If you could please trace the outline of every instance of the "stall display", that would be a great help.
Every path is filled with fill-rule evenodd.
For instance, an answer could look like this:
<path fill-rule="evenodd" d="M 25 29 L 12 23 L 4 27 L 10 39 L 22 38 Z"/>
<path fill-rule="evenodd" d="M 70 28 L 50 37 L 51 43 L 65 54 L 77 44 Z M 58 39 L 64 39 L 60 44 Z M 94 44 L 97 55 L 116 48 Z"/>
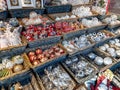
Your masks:
<path fill-rule="evenodd" d="M 0 62 L 0 90 L 109 90 L 120 90 L 120 28 L 120 22 L 118 14 L 113 14 L 108 11 L 108 6 L 111 0 L 0 0 Z M 7 18 L 3 18 L 4 15 Z"/>

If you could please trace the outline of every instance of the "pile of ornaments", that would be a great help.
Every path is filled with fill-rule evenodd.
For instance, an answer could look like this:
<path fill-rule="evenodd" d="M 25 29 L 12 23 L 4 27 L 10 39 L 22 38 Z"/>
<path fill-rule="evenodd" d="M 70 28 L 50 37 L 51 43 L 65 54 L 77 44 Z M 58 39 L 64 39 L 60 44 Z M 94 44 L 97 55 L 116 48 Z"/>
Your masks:
<path fill-rule="evenodd" d="M 91 19 L 85 19 L 87 18 L 82 19 L 82 24 L 85 26 L 90 28 L 91 27 L 98 26 L 102 24 L 102 22 L 98 20 L 99 19 L 95 17 Z"/>
<path fill-rule="evenodd" d="M 22 19 L 22 23 L 25 25 L 34 25 L 43 23 L 50 22 L 48 19 L 49 18 L 44 17 L 40 15 L 35 12 L 31 12 L 29 16 L 29 18 L 24 18 Z"/>
<path fill-rule="evenodd" d="M 69 19 L 76 18 L 76 16 L 74 15 L 67 15 L 59 17 L 57 16 L 55 20 L 56 20 L 56 21 Z"/>
<path fill-rule="evenodd" d="M 106 9 L 98 6 L 92 6 L 92 11 L 96 12 L 101 15 L 105 15 L 106 13 Z"/>
<path fill-rule="evenodd" d="M 18 56 L 15 56 L 11 58 L 10 59 L 6 57 L 1 59 L 2 63 L 0 63 L 0 78 L 11 75 L 12 73 L 16 73 L 21 71 L 25 68 L 23 64 L 24 62 L 24 58 L 20 55 L 16 55 Z"/>
<path fill-rule="evenodd" d="M 37 65 L 41 63 L 45 62 L 54 58 L 56 58 L 66 53 L 65 52 L 61 47 L 60 47 L 56 45 L 57 46 L 50 47 L 50 48 L 43 51 L 43 50 L 39 48 L 34 51 L 30 51 L 28 54 L 29 59 L 32 64 L 33 65 Z"/>
<path fill-rule="evenodd" d="M 61 68 L 58 64 L 57 66 L 53 67 L 55 66 L 50 66 L 45 69 L 44 70 L 45 75 L 43 75 L 42 80 L 44 86 L 46 90 L 66 90 L 64 89 L 69 90 L 74 90 L 72 89 L 76 86 L 75 85 L 70 76 L 65 72 L 63 68 Z"/>
<path fill-rule="evenodd" d="M 2 29 L 0 32 L 0 49 L 9 47 L 13 46 L 17 46 L 22 45 L 22 41 L 20 35 L 19 30 L 21 27 L 22 26 L 16 27 L 18 28 L 12 29 L 12 27 L 8 24 L 7 23 L 6 30 L 3 31 Z"/>
<path fill-rule="evenodd" d="M 83 48 L 85 48 L 91 45 L 92 44 L 89 40 L 86 35 L 81 35 L 83 36 L 73 38 L 72 40 L 64 41 L 62 43 L 65 48 L 66 48 L 69 53 L 71 53 Z"/>
<path fill-rule="evenodd" d="M 14 28 L 19 26 L 19 21 L 15 18 L 11 18 L 8 22 L 0 21 L 0 29 L 4 28 L 4 31 L 7 27 Z"/>
<path fill-rule="evenodd" d="M 95 54 L 96 53 L 89 53 L 88 56 L 91 60 L 95 62 L 95 64 L 99 65 L 97 66 L 105 65 L 109 65 L 113 63 L 113 61 L 111 57 L 104 57 L 104 58 Z"/>
<path fill-rule="evenodd" d="M 72 10 L 72 14 L 77 16 L 81 18 L 81 17 L 85 17 L 93 15 L 91 11 L 90 7 L 86 7 L 82 6 L 77 8 Z"/>
<path fill-rule="evenodd" d="M 86 4 L 87 4 L 91 1 L 89 0 L 68 0 L 68 3 L 73 5 Z"/>
<path fill-rule="evenodd" d="M 98 32 L 96 34 L 96 32 L 88 34 L 87 37 L 90 38 L 91 41 L 95 43 L 103 40 L 109 38 L 113 36 L 109 33 L 107 33 L 100 31 Z"/>
<path fill-rule="evenodd" d="M 104 44 L 104 45 L 99 47 L 99 49 L 109 54 L 111 54 L 109 55 L 115 58 L 119 58 L 120 56 L 120 48 L 119 50 L 120 46 L 120 40 L 118 39 L 113 39 L 115 40 L 110 40 L 108 44 Z"/>
<path fill-rule="evenodd" d="M 0 11 L 3 11 L 7 9 L 7 5 L 5 0 L 0 0 Z"/>
<path fill-rule="evenodd" d="M 75 76 L 78 80 L 85 77 L 89 75 L 93 72 L 94 72 L 94 68 L 91 66 L 90 66 L 88 62 L 84 61 L 84 58 L 82 57 L 81 56 L 79 60 L 79 58 L 75 56 L 76 57 L 72 57 L 72 58 L 65 61 L 65 63 L 69 69 L 73 72 Z"/>
<path fill-rule="evenodd" d="M 104 22 L 110 25 L 120 24 L 120 20 L 119 22 L 118 17 L 117 15 L 113 15 L 109 16 L 104 19 L 103 18 L 103 22 Z"/>
<path fill-rule="evenodd" d="M 93 78 L 85 82 L 85 86 L 87 87 L 87 90 L 120 90 L 119 85 L 120 86 L 119 84 L 118 84 L 119 82 L 117 84 L 117 82 L 119 80 L 115 78 L 113 73 L 108 69 L 104 72 L 103 71 L 101 75 L 101 73 L 97 76 L 96 76 Z M 114 83 L 115 83 L 114 85 L 113 83 Z M 118 85 L 118 86 L 117 88 L 117 86 Z"/>
<path fill-rule="evenodd" d="M 53 24 L 53 23 L 48 25 L 48 24 L 44 26 L 45 25 L 41 26 L 35 26 L 31 25 L 25 28 L 27 29 L 21 33 L 23 34 L 21 35 L 25 36 L 28 41 L 33 41 L 38 39 L 42 39 L 53 36 L 59 36 L 63 34 L 64 33 L 65 33 L 76 30 L 83 29 L 84 27 L 81 23 L 77 21 L 73 22 L 69 22 L 63 21 L 65 22 L 57 22 Z"/>

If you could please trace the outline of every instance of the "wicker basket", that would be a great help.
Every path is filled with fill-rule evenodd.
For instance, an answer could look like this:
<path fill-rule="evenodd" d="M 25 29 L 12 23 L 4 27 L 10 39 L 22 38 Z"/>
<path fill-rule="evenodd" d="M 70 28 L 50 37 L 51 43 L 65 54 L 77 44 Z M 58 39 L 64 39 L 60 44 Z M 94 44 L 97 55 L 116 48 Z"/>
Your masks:
<path fill-rule="evenodd" d="M 67 33 L 63 33 L 63 39 L 65 40 L 73 37 L 82 35 L 86 33 L 86 28 L 83 29 L 71 31 Z"/>
<path fill-rule="evenodd" d="M 95 44 L 96 43 L 92 43 L 90 40 L 91 44 L 91 45 L 81 48 L 79 48 L 76 50 L 73 51 L 75 52 L 69 52 L 62 44 L 62 48 L 63 46 L 65 50 L 66 50 L 70 57 L 76 55 L 80 54 L 82 51 L 93 47 Z M 72 38 L 67 39 L 69 38 L 65 39 L 65 40 L 70 41 L 68 40 L 72 40 Z M 77 34 L 73 37 L 76 37 L 81 36 L 79 35 L 77 36 Z"/>
<path fill-rule="evenodd" d="M 19 76 L 23 74 L 24 74 L 28 73 L 30 69 L 29 68 L 25 59 L 25 56 L 23 54 L 22 56 L 24 59 L 24 64 L 23 62 L 24 68 L 25 69 L 21 71 L 16 73 L 11 73 L 10 75 L 0 78 L 0 82 L 2 83 L 6 81 L 6 80 L 10 81 L 8 80 L 14 79 Z"/>
<path fill-rule="evenodd" d="M 104 71 L 109 68 L 116 63 L 116 60 L 113 58 L 112 57 L 113 63 L 109 65 L 100 65 L 100 66 L 95 64 L 95 62 L 88 57 L 89 52 L 90 53 L 94 53 L 98 56 L 102 57 L 103 58 L 107 57 L 106 56 L 100 53 L 95 51 L 94 48 L 90 48 L 90 49 L 85 50 L 82 52 L 82 56 L 88 60 L 89 60 L 90 63 L 97 67 L 100 71 L 100 72 Z"/>
<path fill-rule="evenodd" d="M 24 54 L 26 59 L 25 59 L 28 65 L 29 65 L 29 67 L 35 70 L 39 69 L 39 68 L 42 68 L 42 67 L 49 65 L 50 63 L 53 63 L 53 62 L 58 62 L 66 58 L 67 53 L 66 50 L 62 47 L 62 45 L 59 44 L 55 44 L 57 45 L 63 49 L 65 53 L 59 56 L 59 57 L 57 57 L 48 60 L 35 66 L 31 64 L 31 63 L 28 57 L 27 54 Z M 49 48 L 48 46 L 47 48 L 45 47 L 46 48 L 38 47 L 41 48 L 41 49 L 46 50 L 46 49 Z M 28 52 L 32 50 L 29 50 L 25 52 Z M 33 49 L 32 51 L 34 51 L 35 49 Z M 50 46 L 51 47 L 51 46 Z"/>
<path fill-rule="evenodd" d="M 90 75 L 83 78 L 79 79 L 76 78 L 75 75 L 68 67 L 64 62 L 62 64 L 64 67 L 75 80 L 78 84 L 82 84 L 86 81 L 92 78 L 97 74 L 98 70 L 95 66 L 91 64 L 85 59 L 83 60 L 87 62 L 88 62 L 89 66 L 92 66 L 90 67 L 94 68 L 94 72 Z"/>
<path fill-rule="evenodd" d="M 48 14 L 48 15 L 52 20 L 57 21 L 56 19 L 57 17 L 61 17 L 59 18 L 66 16 L 66 15 L 71 16 L 73 14 L 70 12 L 66 13 L 62 13 L 52 14 Z M 71 21 L 75 19 L 77 20 L 78 19 L 77 15 L 76 18 L 72 18 L 59 20 L 58 21 L 67 21 L 65 20 L 69 21 L 70 20 Z"/>
<path fill-rule="evenodd" d="M 95 48 L 95 51 L 99 53 L 100 55 L 112 57 L 108 52 L 103 51 L 98 48 Z M 111 47 L 117 50 L 120 49 L 120 48 L 114 45 L 108 45 Z M 120 61 L 120 59 L 119 59 L 116 57 L 114 57 L 114 59 L 117 63 L 118 62 Z"/>
<path fill-rule="evenodd" d="M 116 36 L 113 34 L 113 33 L 106 30 L 100 30 L 100 32 L 107 34 L 105 35 L 109 34 L 111 36 L 108 38 L 102 39 L 101 41 L 97 42 L 93 41 L 90 37 L 88 37 L 89 39 L 92 43 L 98 43 L 106 41 L 104 40 L 112 39 L 112 38 Z M 99 32 L 99 30 L 94 31 L 97 32 Z"/>
<path fill-rule="evenodd" d="M 6 87 L 8 88 L 5 90 L 9 90 L 8 89 L 10 90 L 11 85 L 12 87 L 13 85 L 13 84 L 17 82 L 17 83 L 21 83 L 19 84 L 23 87 L 22 88 L 26 90 L 27 88 L 25 87 L 27 87 L 32 90 L 41 90 L 41 88 L 38 83 L 34 75 L 30 72 L 21 76 L 15 77 L 17 78 L 10 81 L 5 82 L 2 84 L 5 88 Z"/>
<path fill-rule="evenodd" d="M 19 54 L 24 52 L 26 48 L 27 44 L 25 39 L 23 38 L 25 37 L 21 37 L 22 43 L 22 45 L 14 46 L 8 46 L 10 47 L 0 49 L 0 57 L 2 57 L 6 56 Z"/>
<path fill-rule="evenodd" d="M 95 12 L 91 10 L 92 14 L 93 15 L 88 16 L 80 17 L 76 15 L 79 19 L 85 18 L 94 17 L 98 16 L 98 13 Z M 87 5 L 89 6 L 85 5 L 79 5 L 75 6 L 71 9 L 73 10 L 78 8 L 82 6 L 89 7 L 91 8 L 91 6 Z"/>
<path fill-rule="evenodd" d="M 11 17 L 16 18 L 14 17 L 19 18 L 29 17 L 30 12 L 34 11 L 35 12 L 39 14 L 44 14 L 45 9 L 35 8 L 29 9 L 25 8 L 27 9 L 16 9 L 10 10 Z"/>
<path fill-rule="evenodd" d="M 72 7 L 72 5 L 66 4 L 68 5 L 64 5 L 54 6 L 45 6 L 46 12 L 47 14 L 58 13 L 70 12 Z"/>
<path fill-rule="evenodd" d="M 31 48 L 37 47 L 40 46 L 47 45 L 55 43 L 58 43 L 61 39 L 62 36 L 50 36 L 52 37 L 48 37 L 43 39 L 40 39 L 33 41 L 28 42 L 30 41 L 26 42 L 28 43 L 28 47 Z"/>
<path fill-rule="evenodd" d="M 0 19 L 3 19 L 1 20 L 8 18 L 8 11 L 1 11 L 0 14 Z"/>
<path fill-rule="evenodd" d="M 41 90 L 45 90 L 45 88 L 41 79 L 41 78 L 44 74 L 44 71 L 43 70 L 47 67 L 44 68 L 40 70 L 40 69 L 37 71 L 35 73 L 37 77 L 37 82 L 38 80 L 39 84 L 42 88 Z M 61 69 L 67 73 L 63 67 L 59 64 L 54 64 L 51 66 L 58 66 L 56 65 L 60 66 Z M 74 88 L 76 85 L 76 83 L 71 77 L 73 86 L 72 88 Z M 62 90 L 61 88 L 60 90 Z"/>

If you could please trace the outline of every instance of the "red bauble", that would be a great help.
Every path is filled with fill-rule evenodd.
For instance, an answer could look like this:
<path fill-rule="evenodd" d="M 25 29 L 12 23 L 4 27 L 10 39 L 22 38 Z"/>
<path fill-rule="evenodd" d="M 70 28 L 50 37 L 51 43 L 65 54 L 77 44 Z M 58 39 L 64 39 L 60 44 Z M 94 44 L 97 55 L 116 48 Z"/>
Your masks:
<path fill-rule="evenodd" d="M 36 53 L 32 51 L 28 53 L 29 58 L 30 56 L 34 56 L 35 54 Z"/>
<path fill-rule="evenodd" d="M 32 62 L 38 58 L 34 55 L 29 57 L 30 61 L 31 62 Z"/>
<path fill-rule="evenodd" d="M 41 60 L 44 56 L 43 54 L 39 54 L 37 57 L 37 59 Z"/>
<path fill-rule="evenodd" d="M 31 63 L 34 65 L 36 65 L 40 64 L 39 60 L 35 60 Z"/>
<path fill-rule="evenodd" d="M 42 50 L 40 49 L 38 49 L 34 52 L 37 54 L 35 55 L 42 54 Z"/>

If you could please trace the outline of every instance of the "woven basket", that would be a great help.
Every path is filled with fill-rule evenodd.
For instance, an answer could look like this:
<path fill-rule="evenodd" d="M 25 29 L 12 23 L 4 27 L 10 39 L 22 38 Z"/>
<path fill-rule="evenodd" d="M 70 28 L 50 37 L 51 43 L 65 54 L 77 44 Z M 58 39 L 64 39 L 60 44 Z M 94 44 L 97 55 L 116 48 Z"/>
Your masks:
<path fill-rule="evenodd" d="M 35 66 L 31 64 L 30 60 L 29 59 L 28 57 L 27 54 L 24 54 L 26 59 L 25 59 L 30 68 L 34 69 L 34 70 L 36 70 L 43 67 L 49 65 L 50 63 L 53 63 L 53 62 L 58 62 L 66 58 L 67 53 L 65 50 L 60 44 L 55 44 L 57 45 L 63 49 L 65 53 L 59 56 L 59 57 L 55 57 L 55 58 L 53 58 L 46 61 Z M 38 47 L 44 50 L 46 50 L 46 49 L 49 48 L 48 46 L 47 48 Z M 31 50 L 25 51 L 28 52 L 31 51 Z M 33 52 L 35 49 L 32 50 Z M 51 46 L 50 47 L 51 47 Z"/>
<path fill-rule="evenodd" d="M 66 4 L 68 5 L 64 5 L 54 6 L 45 6 L 46 12 L 47 14 L 58 13 L 70 12 L 72 7 L 72 5 Z"/>
<path fill-rule="evenodd" d="M 95 49 L 95 51 L 99 53 L 100 55 L 112 57 L 108 52 L 103 51 L 98 48 L 98 45 Z M 108 45 L 111 47 L 117 50 L 119 50 L 120 48 L 114 45 Z M 114 59 L 117 63 L 118 62 L 120 61 L 120 59 L 119 59 L 116 57 L 114 57 Z M 107 40 L 106 43 L 108 42 Z M 103 44 L 102 43 L 102 45 L 103 45 Z"/>
<path fill-rule="evenodd" d="M 33 9 L 16 9 L 10 10 L 11 17 L 16 18 L 14 17 L 19 18 L 29 17 L 30 12 L 34 11 L 35 12 L 39 14 L 44 14 L 45 9 L 35 8 L 31 8 Z"/>
<path fill-rule="evenodd" d="M 90 37 L 88 37 L 91 42 L 94 43 L 98 43 L 106 41 L 104 40 L 113 39 L 111 38 L 115 37 L 115 33 L 114 35 L 113 33 L 106 30 L 95 30 L 95 32 L 100 32 L 98 31 L 105 33 L 106 35 L 109 34 L 111 36 L 108 38 L 102 39 L 101 41 L 97 42 L 93 41 Z"/>
<path fill-rule="evenodd" d="M 6 80 L 10 80 L 16 78 L 18 76 L 26 73 L 29 72 L 29 68 L 25 59 L 25 57 L 23 54 L 22 56 L 24 59 L 24 61 L 23 66 L 24 64 L 24 70 L 21 71 L 16 73 L 13 73 L 7 76 L 0 78 L 0 82 L 2 82 L 2 83 Z"/>
<path fill-rule="evenodd" d="M 98 13 L 95 12 L 91 10 L 91 11 L 92 13 L 92 15 L 88 16 L 80 17 L 76 15 L 79 19 L 85 18 L 94 17 L 98 16 Z M 72 10 L 74 10 L 82 6 L 86 7 L 90 7 L 90 10 L 91 8 L 91 6 L 87 5 L 77 5 L 73 7 Z"/>
<path fill-rule="evenodd" d="M 28 42 L 30 41 L 26 42 L 28 43 L 28 47 L 30 48 L 39 47 L 37 46 L 47 45 L 55 43 L 57 43 L 61 40 L 61 36 L 50 36 L 52 37 L 48 37 L 43 39 L 40 39 L 33 41 Z"/>
<path fill-rule="evenodd" d="M 70 12 L 67 13 L 60 13 L 52 14 L 48 14 L 48 15 L 52 20 L 56 21 L 58 20 L 54 20 L 58 17 L 60 18 L 66 16 L 66 15 L 70 16 L 73 14 Z M 78 19 L 77 15 L 76 18 L 72 18 L 59 20 L 57 21 L 67 21 L 65 20 L 69 21 L 70 20 L 71 21 L 75 19 L 77 20 Z"/>
<path fill-rule="evenodd" d="M 44 75 L 44 71 L 43 71 L 46 67 L 42 69 L 40 69 L 37 71 L 35 73 L 37 77 L 37 82 L 38 80 L 39 84 L 42 88 L 41 90 L 45 90 L 45 88 L 42 82 L 41 77 Z M 51 66 L 58 66 L 56 65 L 60 66 L 61 69 L 67 73 L 63 67 L 59 64 L 54 64 Z M 72 88 L 74 88 L 76 85 L 76 83 L 71 77 L 73 86 Z M 61 88 L 61 90 L 62 90 L 62 89 Z"/>
<path fill-rule="evenodd" d="M 90 75 L 83 78 L 79 79 L 76 78 L 75 75 L 68 67 L 64 62 L 62 64 L 64 67 L 75 80 L 78 84 L 82 84 L 86 81 L 92 78 L 97 74 L 98 70 L 95 66 L 91 64 L 85 59 L 83 60 L 89 63 L 89 67 L 90 65 L 93 69 L 94 67 L 94 72 Z"/>
<path fill-rule="evenodd" d="M 100 71 L 100 72 L 104 71 L 109 68 L 116 63 L 116 60 L 113 58 L 112 57 L 113 63 L 109 65 L 100 65 L 100 66 L 96 64 L 95 63 L 95 62 L 88 57 L 89 52 L 90 53 L 94 53 L 98 56 L 102 57 L 103 58 L 107 57 L 106 56 L 102 54 L 95 51 L 94 48 L 90 48 L 90 49 L 85 50 L 82 52 L 82 56 L 88 60 L 89 60 L 89 62 L 95 66 L 96 66 L 96 69 L 97 67 Z"/>
<path fill-rule="evenodd" d="M 20 84 L 24 89 L 26 86 L 31 89 L 34 90 L 41 90 L 41 88 L 38 83 L 34 75 L 30 72 L 21 76 L 18 76 L 17 78 L 7 82 L 4 82 L 3 85 L 4 86 L 8 87 L 6 90 L 10 89 L 11 85 L 12 85 L 17 82 L 20 83 Z M 27 85 L 28 85 L 30 86 L 28 87 Z"/>
<path fill-rule="evenodd" d="M 10 47 L 0 49 L 0 57 L 2 57 L 10 55 L 14 55 L 22 53 L 25 51 L 27 44 L 25 39 L 23 38 L 25 37 L 21 37 L 22 43 L 22 45 L 14 46 L 8 46 Z"/>
<path fill-rule="evenodd" d="M 3 19 L 1 20 L 8 18 L 8 11 L 3 11 L 1 12 L 0 13 L 0 19 Z"/>

